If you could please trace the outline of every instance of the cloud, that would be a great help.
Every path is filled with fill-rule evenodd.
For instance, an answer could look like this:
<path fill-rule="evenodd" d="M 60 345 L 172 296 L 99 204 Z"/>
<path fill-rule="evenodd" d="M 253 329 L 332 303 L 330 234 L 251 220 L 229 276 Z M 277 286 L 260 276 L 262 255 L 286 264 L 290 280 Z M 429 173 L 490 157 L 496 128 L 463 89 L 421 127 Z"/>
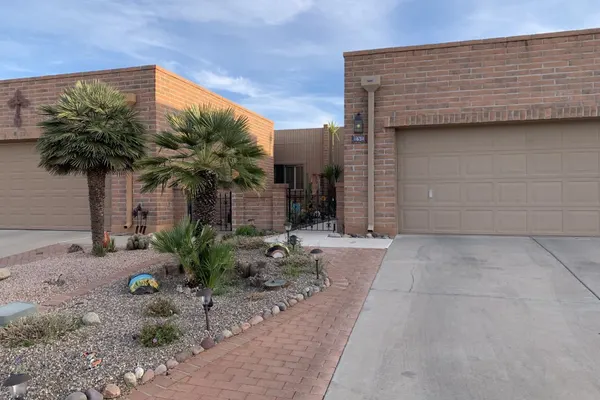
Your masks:
<path fill-rule="evenodd" d="M 216 72 L 217 73 L 207 70 L 203 70 L 193 74 L 194 79 L 200 84 L 210 89 L 228 91 L 226 92 L 235 93 L 251 97 L 258 97 L 261 91 L 255 84 L 248 79 L 240 76 L 236 77 L 229 76 L 226 72 L 222 71 Z"/>

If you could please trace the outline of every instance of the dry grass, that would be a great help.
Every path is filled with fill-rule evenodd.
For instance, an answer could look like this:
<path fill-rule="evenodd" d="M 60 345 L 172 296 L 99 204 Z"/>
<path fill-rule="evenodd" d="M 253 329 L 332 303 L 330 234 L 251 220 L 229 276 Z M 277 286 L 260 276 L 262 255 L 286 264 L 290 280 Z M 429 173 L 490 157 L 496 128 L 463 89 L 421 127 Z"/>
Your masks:
<path fill-rule="evenodd" d="M 155 299 L 147 305 L 145 313 L 146 315 L 156 317 L 170 317 L 174 315 L 180 313 L 177 307 L 171 299 L 165 298 L 160 297 Z"/>
<path fill-rule="evenodd" d="M 68 333 L 76 330 L 82 326 L 81 319 L 69 315 L 59 314 L 46 314 L 42 315 L 35 315 L 19 319 L 0 330 L 0 344 L 11 347 L 28 347 L 40 342 L 46 342 L 56 340 Z"/>

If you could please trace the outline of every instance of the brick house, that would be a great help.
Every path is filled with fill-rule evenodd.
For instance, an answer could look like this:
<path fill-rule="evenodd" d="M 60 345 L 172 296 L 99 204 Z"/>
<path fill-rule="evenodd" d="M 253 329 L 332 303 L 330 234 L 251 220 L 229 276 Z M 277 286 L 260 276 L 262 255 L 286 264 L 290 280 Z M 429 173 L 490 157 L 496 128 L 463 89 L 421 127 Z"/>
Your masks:
<path fill-rule="evenodd" d="M 345 54 L 345 126 L 350 128 L 345 131 L 344 227 L 346 232 L 363 233 L 368 230 L 384 233 L 437 233 L 600 236 L 600 70 L 600 29 L 351 52 Z M 364 134 L 369 143 L 353 143 L 352 121 L 358 112 L 365 118 Z"/>
<path fill-rule="evenodd" d="M 343 167 L 344 159 L 344 145 L 341 140 L 343 128 L 340 128 L 337 140 L 330 135 L 327 124 L 322 127 L 316 128 L 275 130 L 274 143 L 274 169 L 275 183 L 287 184 L 290 189 L 305 189 L 311 182 L 314 190 L 325 183 L 321 176 L 327 164 L 337 164 Z"/>
<path fill-rule="evenodd" d="M 0 228 L 25 229 L 62 229 L 89 230 L 89 213 L 86 179 L 82 177 L 54 177 L 37 167 L 39 157 L 35 150 L 35 143 L 41 132 L 36 125 L 41 119 L 36 110 L 42 104 L 53 103 L 64 89 L 80 80 L 98 79 L 107 82 L 125 93 L 131 105 L 137 109 L 150 134 L 167 129 L 166 113 L 178 110 L 190 104 L 211 104 L 216 107 L 233 107 L 237 113 L 248 117 L 252 134 L 269 155 L 261 164 L 267 174 L 267 187 L 263 193 L 233 193 L 232 222 L 235 227 L 252 218 L 260 228 L 270 229 L 283 224 L 284 216 L 279 212 L 270 212 L 274 204 L 283 208 L 285 192 L 282 185 L 273 185 L 273 122 L 158 66 L 128 68 L 0 81 L 0 188 Z M 108 177 L 105 229 L 115 232 L 132 231 L 131 209 L 140 203 L 150 211 L 147 224 L 149 232 L 171 226 L 186 213 L 185 198 L 179 190 L 141 194 L 140 185 L 133 175 Z M 20 124 L 15 118 L 19 107 L 21 116 Z"/>

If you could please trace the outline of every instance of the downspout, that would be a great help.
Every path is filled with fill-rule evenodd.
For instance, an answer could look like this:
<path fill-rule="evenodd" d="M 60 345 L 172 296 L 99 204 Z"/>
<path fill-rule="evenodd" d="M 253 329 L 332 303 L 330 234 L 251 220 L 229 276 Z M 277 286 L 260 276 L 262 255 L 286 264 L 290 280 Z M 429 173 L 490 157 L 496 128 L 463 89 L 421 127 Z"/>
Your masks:
<path fill-rule="evenodd" d="M 125 229 L 129 229 L 133 224 L 133 173 L 127 173 L 125 178 L 126 180 L 126 222 L 124 226 Z"/>
<path fill-rule="evenodd" d="M 126 182 L 125 181 L 126 186 L 125 190 L 126 194 L 126 221 L 123 229 L 128 229 L 132 227 L 133 223 L 133 173 L 131 172 L 126 174 L 125 178 Z M 137 101 L 137 97 L 135 93 L 125 93 L 124 95 L 127 103 L 130 107 L 134 107 Z"/>
<path fill-rule="evenodd" d="M 368 172 L 368 183 L 367 187 L 368 191 L 368 201 L 367 205 L 368 209 L 368 224 L 367 228 L 368 232 L 374 232 L 375 214 L 375 173 L 374 169 L 375 143 L 375 92 L 380 86 L 380 76 L 368 76 L 361 78 L 361 85 L 368 93 L 368 134 L 367 138 L 368 152 L 367 168 Z"/>

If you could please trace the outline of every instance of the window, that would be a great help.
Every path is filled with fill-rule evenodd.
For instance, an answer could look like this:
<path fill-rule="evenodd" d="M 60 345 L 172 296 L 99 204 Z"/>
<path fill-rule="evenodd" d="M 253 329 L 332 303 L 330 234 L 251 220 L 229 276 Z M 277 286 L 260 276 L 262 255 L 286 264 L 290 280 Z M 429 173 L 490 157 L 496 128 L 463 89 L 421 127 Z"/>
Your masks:
<path fill-rule="evenodd" d="M 290 189 L 303 189 L 304 187 L 303 183 L 304 177 L 303 170 L 303 166 L 275 165 L 275 183 L 284 183 L 288 184 Z"/>

